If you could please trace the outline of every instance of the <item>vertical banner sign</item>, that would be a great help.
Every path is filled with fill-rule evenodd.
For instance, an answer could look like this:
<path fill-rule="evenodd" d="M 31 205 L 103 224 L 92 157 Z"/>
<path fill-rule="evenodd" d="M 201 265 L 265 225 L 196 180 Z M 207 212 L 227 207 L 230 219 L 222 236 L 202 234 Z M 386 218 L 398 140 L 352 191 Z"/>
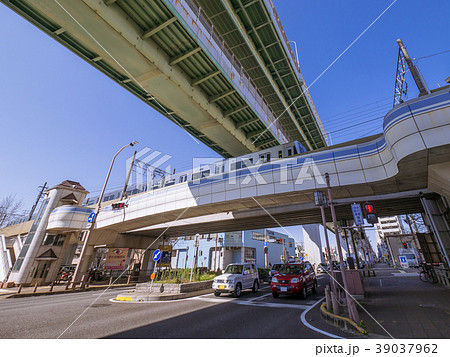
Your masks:
<path fill-rule="evenodd" d="M 364 219 L 361 207 L 361 205 L 356 203 L 351 205 L 354 221 L 356 225 L 363 225 L 364 223 Z"/>
<path fill-rule="evenodd" d="M 163 267 L 169 267 L 171 266 L 172 248 L 171 246 L 159 246 L 159 250 L 161 251 L 161 256 L 158 262 L 158 266 Z"/>
<path fill-rule="evenodd" d="M 116 248 L 112 249 L 109 249 L 106 260 L 104 269 L 107 270 L 124 270 L 126 266 L 125 264 L 128 254 L 129 248 Z"/>

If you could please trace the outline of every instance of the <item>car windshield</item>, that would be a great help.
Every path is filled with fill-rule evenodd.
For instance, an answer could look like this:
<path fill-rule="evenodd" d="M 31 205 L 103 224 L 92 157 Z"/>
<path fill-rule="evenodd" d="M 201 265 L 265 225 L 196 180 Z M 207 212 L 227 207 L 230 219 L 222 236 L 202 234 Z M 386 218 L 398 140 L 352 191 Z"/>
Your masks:
<path fill-rule="evenodd" d="M 274 264 L 272 268 L 272 270 L 277 270 L 278 271 L 282 266 L 282 264 Z"/>
<path fill-rule="evenodd" d="M 242 274 L 243 266 L 241 265 L 230 265 L 226 268 L 225 273 L 236 274 Z"/>
<path fill-rule="evenodd" d="M 302 273 L 302 266 L 298 265 L 287 265 L 280 269 L 279 274 L 293 275 L 297 275 Z"/>

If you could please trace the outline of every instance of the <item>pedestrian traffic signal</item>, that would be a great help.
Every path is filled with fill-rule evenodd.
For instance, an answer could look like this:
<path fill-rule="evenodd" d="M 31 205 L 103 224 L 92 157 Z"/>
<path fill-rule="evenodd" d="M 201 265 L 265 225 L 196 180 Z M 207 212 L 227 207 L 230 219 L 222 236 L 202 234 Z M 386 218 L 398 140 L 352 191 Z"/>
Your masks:
<path fill-rule="evenodd" d="M 112 209 L 115 210 L 121 209 L 126 207 L 127 206 L 124 201 L 120 201 L 120 202 L 113 203 L 112 205 Z"/>
<path fill-rule="evenodd" d="M 378 223 L 378 219 L 377 215 L 375 211 L 374 205 L 370 203 L 366 203 L 365 205 L 364 203 L 364 210 L 366 215 L 366 219 L 369 224 L 373 224 Z"/>

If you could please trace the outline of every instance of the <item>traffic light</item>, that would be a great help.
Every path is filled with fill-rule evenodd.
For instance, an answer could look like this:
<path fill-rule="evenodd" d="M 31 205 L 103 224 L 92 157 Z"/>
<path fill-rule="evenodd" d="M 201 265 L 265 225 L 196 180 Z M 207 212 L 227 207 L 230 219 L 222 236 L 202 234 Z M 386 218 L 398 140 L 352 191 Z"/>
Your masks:
<path fill-rule="evenodd" d="M 406 250 L 408 248 L 407 243 L 403 243 L 403 246 Z"/>
<path fill-rule="evenodd" d="M 115 210 L 121 209 L 127 207 L 126 203 L 124 201 L 120 201 L 120 202 L 113 203 L 112 205 L 112 209 Z"/>
<path fill-rule="evenodd" d="M 370 203 L 365 203 L 364 206 L 364 210 L 366 215 L 366 219 L 369 224 L 373 224 L 378 223 L 378 219 L 377 215 L 375 211 L 374 205 Z"/>

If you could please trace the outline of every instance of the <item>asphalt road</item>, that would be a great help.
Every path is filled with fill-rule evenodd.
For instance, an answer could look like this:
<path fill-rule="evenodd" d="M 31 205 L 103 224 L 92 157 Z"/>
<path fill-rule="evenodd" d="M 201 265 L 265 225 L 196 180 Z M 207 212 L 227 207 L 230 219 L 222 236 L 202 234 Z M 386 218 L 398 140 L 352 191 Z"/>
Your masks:
<path fill-rule="evenodd" d="M 240 298 L 234 298 L 228 294 L 219 297 L 209 294 L 181 300 L 143 303 L 122 303 L 109 301 L 119 293 L 119 289 L 110 290 L 104 293 L 100 291 L 0 300 L 0 338 L 144 338 L 148 339 L 157 338 L 237 338 L 324 338 L 328 337 L 307 327 L 301 322 L 300 315 L 322 297 L 326 277 L 320 276 L 318 295 L 313 295 L 310 291 L 306 300 L 288 296 L 282 296 L 277 299 L 272 298 L 268 285 L 264 284 L 257 294 L 245 290 Z"/>

